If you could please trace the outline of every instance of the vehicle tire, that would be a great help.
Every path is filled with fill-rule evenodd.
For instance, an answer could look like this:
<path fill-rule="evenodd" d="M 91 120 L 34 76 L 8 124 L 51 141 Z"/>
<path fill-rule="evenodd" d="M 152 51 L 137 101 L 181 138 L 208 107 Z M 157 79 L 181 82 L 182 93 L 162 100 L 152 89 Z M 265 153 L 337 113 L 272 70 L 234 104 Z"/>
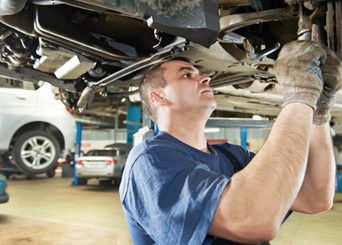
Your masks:
<path fill-rule="evenodd" d="M 57 161 L 60 154 L 60 147 L 58 142 L 56 138 L 50 133 L 37 130 L 33 130 L 25 133 L 18 137 L 14 143 L 12 152 L 14 161 L 18 168 L 23 172 L 27 174 L 42 174 L 55 169 L 57 165 Z"/>
<path fill-rule="evenodd" d="M 34 175 L 29 174 L 26 176 L 27 180 L 32 180 L 36 179 L 36 176 Z"/>
<path fill-rule="evenodd" d="M 48 170 L 50 171 L 46 172 L 47 177 L 49 178 L 53 178 L 54 177 L 56 172 L 55 169 L 51 169 L 53 170 Z"/>
<path fill-rule="evenodd" d="M 78 185 L 87 185 L 87 183 L 88 179 L 86 178 L 78 178 Z"/>
<path fill-rule="evenodd" d="M 121 183 L 122 178 L 124 170 L 124 166 L 121 171 L 121 172 L 120 176 L 114 178 L 114 182 L 116 182 L 114 184 L 119 187 Z"/>
<path fill-rule="evenodd" d="M 5 172 L 1 173 L 7 178 L 5 179 L 10 179 L 11 175 L 11 173 Z"/>

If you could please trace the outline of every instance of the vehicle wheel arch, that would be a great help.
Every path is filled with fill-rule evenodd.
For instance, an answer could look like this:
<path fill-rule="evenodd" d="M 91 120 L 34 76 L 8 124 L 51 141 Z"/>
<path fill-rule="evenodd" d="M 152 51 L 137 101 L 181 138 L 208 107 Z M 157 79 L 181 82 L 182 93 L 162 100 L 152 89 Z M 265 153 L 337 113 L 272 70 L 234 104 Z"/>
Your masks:
<path fill-rule="evenodd" d="M 31 122 L 20 127 L 14 134 L 11 140 L 10 147 L 11 150 L 13 146 L 16 139 L 21 135 L 29 131 L 36 130 L 40 130 L 48 132 L 52 134 L 57 140 L 61 150 L 65 149 L 65 142 L 64 137 L 61 131 L 55 126 L 49 123 L 43 122 Z"/>

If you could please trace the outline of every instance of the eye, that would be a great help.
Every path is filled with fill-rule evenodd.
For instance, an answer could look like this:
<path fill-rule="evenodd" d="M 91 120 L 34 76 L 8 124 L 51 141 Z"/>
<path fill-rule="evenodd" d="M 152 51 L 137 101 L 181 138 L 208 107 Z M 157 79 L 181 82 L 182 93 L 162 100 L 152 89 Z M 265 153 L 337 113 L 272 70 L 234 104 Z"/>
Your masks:
<path fill-rule="evenodd" d="M 184 78 L 190 78 L 191 77 L 191 73 L 187 73 L 182 76 Z"/>

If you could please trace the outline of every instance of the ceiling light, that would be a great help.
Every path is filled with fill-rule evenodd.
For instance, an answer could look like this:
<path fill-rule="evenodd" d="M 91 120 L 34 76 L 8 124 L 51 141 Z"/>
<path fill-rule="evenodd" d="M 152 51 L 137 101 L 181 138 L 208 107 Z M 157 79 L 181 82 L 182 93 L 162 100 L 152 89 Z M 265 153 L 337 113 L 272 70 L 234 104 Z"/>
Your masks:
<path fill-rule="evenodd" d="M 205 128 L 204 131 L 206 133 L 216 133 L 220 132 L 220 128 Z"/>
<path fill-rule="evenodd" d="M 262 120 L 262 117 L 259 115 L 253 115 L 252 118 L 254 120 Z"/>

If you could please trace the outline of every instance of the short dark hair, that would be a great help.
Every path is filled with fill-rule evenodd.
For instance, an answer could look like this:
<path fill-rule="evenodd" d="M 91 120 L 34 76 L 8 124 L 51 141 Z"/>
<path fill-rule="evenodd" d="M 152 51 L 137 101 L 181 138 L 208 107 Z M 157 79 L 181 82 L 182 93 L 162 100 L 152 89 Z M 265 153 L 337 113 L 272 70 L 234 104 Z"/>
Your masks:
<path fill-rule="evenodd" d="M 167 85 L 163 75 L 163 70 L 161 66 L 166 63 L 172 61 L 183 61 L 188 62 L 188 59 L 181 57 L 175 57 L 170 59 L 164 60 L 150 67 L 145 73 L 140 83 L 139 88 L 140 97 L 142 102 L 143 107 L 145 108 L 148 114 L 154 122 L 157 119 L 155 114 L 151 107 L 149 99 L 149 92 L 153 89 L 159 88 L 163 88 Z"/>

